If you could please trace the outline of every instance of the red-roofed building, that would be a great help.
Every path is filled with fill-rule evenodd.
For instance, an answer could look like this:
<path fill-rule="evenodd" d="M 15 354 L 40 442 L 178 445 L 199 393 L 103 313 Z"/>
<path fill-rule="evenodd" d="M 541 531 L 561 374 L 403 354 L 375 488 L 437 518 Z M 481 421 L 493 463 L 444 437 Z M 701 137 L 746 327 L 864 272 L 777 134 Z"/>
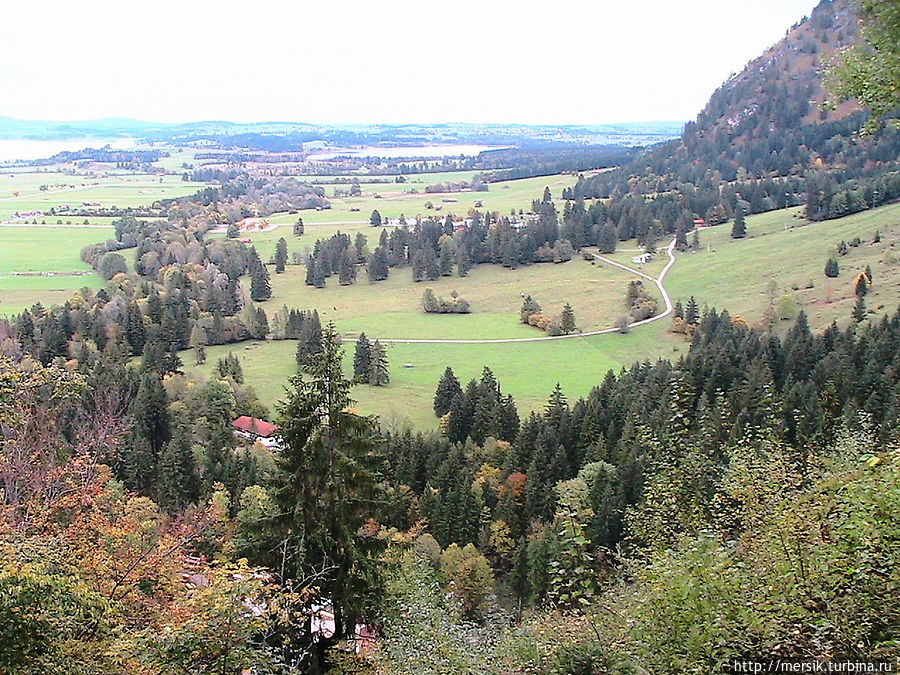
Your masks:
<path fill-rule="evenodd" d="M 233 421 L 232 425 L 235 435 L 256 442 L 258 442 L 270 448 L 277 448 L 278 444 L 277 433 L 277 426 L 267 421 L 247 416 L 241 416 Z"/>

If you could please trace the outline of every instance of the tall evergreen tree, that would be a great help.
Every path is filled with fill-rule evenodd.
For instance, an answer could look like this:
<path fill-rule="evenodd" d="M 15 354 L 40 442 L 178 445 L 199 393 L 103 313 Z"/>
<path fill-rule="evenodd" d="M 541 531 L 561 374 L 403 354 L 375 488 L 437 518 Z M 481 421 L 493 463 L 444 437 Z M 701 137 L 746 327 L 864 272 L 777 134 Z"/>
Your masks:
<path fill-rule="evenodd" d="M 564 306 L 561 316 L 561 325 L 562 333 L 567 335 L 575 332 L 576 327 L 574 311 L 570 304 L 566 303 Z"/>
<path fill-rule="evenodd" d="M 363 331 L 356 342 L 354 356 L 354 382 L 368 382 L 369 374 L 371 363 L 371 344 Z"/>
<path fill-rule="evenodd" d="M 279 514 L 274 525 L 282 554 L 278 568 L 283 569 L 285 580 L 315 578 L 320 596 L 329 599 L 333 607 L 335 628 L 332 638 L 319 636 L 313 647 L 320 658 L 335 641 L 345 638 L 359 620 L 370 617 L 381 587 L 382 564 L 379 559 L 384 541 L 363 527 L 368 520 L 378 519 L 383 496 L 380 480 L 379 439 L 375 420 L 350 413 L 349 383 L 343 376 L 341 365 L 342 354 L 333 325 L 329 325 L 323 332 L 320 344 L 320 357 L 303 366 L 299 374 L 291 379 L 284 403 L 279 406 L 277 420 L 283 447 L 278 458 L 279 473 L 275 496 Z M 310 645 L 316 636 L 307 634 L 301 637 Z"/>
<path fill-rule="evenodd" d="M 376 340 L 371 346 L 371 354 L 368 383 L 375 386 L 382 386 L 386 385 L 390 382 L 389 367 L 385 349 L 380 340 Z"/>
<path fill-rule="evenodd" d="M 735 208 L 732 228 L 731 233 L 731 238 L 742 238 L 746 236 L 746 224 L 742 206 L 739 203 Z"/>
<path fill-rule="evenodd" d="M 251 299 L 255 302 L 261 302 L 271 298 L 271 289 L 269 273 L 260 259 L 255 247 L 251 247 L 250 252 L 250 257 L 249 272 L 251 279 Z"/>
<path fill-rule="evenodd" d="M 283 273 L 288 259 L 288 250 L 286 241 L 284 237 L 281 237 L 276 244 L 275 255 L 275 269 L 277 274 Z"/>
<path fill-rule="evenodd" d="M 462 397 L 463 393 L 459 380 L 456 377 L 451 367 L 447 366 L 442 376 L 439 381 L 434 398 L 433 408 L 436 416 L 441 417 L 447 414 L 450 410 L 454 400 Z"/>

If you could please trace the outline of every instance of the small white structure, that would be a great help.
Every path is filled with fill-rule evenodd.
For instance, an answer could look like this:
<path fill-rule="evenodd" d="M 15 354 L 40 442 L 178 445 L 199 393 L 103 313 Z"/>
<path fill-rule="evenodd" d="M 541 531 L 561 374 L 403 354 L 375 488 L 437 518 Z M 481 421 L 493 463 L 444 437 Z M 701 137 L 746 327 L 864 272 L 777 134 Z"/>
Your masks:
<path fill-rule="evenodd" d="M 648 263 L 653 260 L 653 254 L 648 252 L 639 255 L 632 258 L 632 263 L 637 264 L 644 264 Z"/>

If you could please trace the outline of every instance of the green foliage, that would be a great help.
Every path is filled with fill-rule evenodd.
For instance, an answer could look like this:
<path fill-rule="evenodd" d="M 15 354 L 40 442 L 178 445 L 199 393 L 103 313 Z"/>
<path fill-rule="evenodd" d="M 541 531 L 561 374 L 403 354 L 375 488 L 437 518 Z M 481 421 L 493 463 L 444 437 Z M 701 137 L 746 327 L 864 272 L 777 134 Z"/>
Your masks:
<path fill-rule="evenodd" d="M 449 313 L 468 314 L 471 310 L 468 301 L 460 297 L 457 291 L 453 290 L 451 293 L 451 299 L 449 300 L 436 296 L 431 288 L 426 288 L 422 298 L 422 307 L 426 313 Z"/>
<path fill-rule="evenodd" d="M 900 23 L 900 10 L 893 0 L 860 0 L 856 3 L 860 10 L 863 42 L 842 53 L 829 69 L 829 82 L 840 99 L 854 98 L 873 111 L 873 120 L 867 128 L 872 132 L 877 126 L 877 119 L 900 105 Z"/>
<path fill-rule="evenodd" d="M 839 276 L 839 265 L 836 259 L 832 258 L 829 258 L 826 263 L 824 270 L 825 276 L 832 278 Z"/>
<path fill-rule="evenodd" d="M 275 265 L 276 273 L 280 274 L 284 272 L 288 257 L 288 252 L 286 240 L 281 236 L 276 245 L 275 258 Z"/>
<path fill-rule="evenodd" d="M 452 595 L 458 610 L 465 619 L 478 619 L 486 608 L 488 599 L 494 592 L 494 574 L 486 558 L 470 543 L 462 547 L 453 542 L 442 553 L 440 559 L 440 570 L 447 583 L 448 590 Z"/>
<path fill-rule="evenodd" d="M 279 509 L 278 531 L 292 554 L 287 560 L 286 572 L 294 579 L 303 579 L 313 574 L 322 596 L 331 599 L 336 615 L 336 634 L 339 638 L 367 613 L 375 599 L 380 585 L 381 568 L 376 558 L 383 547 L 374 530 L 363 525 L 378 517 L 383 496 L 379 478 L 378 432 L 374 420 L 348 412 L 350 383 L 344 379 L 341 365 L 342 353 L 334 327 L 329 324 L 323 332 L 319 356 L 302 366 L 298 375 L 292 378 L 285 400 L 278 408 L 278 424 L 283 446 L 278 462 L 280 474 L 274 496 Z"/>

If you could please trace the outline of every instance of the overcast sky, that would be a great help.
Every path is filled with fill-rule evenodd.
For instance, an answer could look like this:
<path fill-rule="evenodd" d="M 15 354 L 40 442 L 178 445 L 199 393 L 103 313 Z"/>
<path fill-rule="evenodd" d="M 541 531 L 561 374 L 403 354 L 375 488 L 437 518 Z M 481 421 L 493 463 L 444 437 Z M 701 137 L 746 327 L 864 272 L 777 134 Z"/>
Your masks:
<path fill-rule="evenodd" d="M 85 119 L 116 116 L 168 122 L 204 120 L 261 121 L 271 120 L 325 123 L 472 122 L 559 124 L 693 119 L 716 87 L 778 39 L 815 6 L 815 0 L 758 0 L 752 3 L 723 0 L 648 0 L 527 3 L 520 0 L 462 0 L 442 2 L 382 0 L 332 2 L 292 0 L 240 2 L 187 0 L 46 2 L 9 2 L 0 29 L 0 115 L 33 119 Z"/>

